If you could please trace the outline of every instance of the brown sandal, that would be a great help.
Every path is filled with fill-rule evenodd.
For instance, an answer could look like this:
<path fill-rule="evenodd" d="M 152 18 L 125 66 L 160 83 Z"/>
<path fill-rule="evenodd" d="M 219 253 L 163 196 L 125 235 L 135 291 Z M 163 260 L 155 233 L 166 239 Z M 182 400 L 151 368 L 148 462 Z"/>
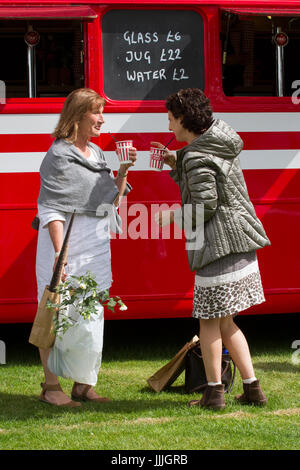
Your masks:
<path fill-rule="evenodd" d="M 40 397 L 40 401 L 54 406 L 72 408 L 76 407 L 81 406 L 81 404 L 77 402 L 75 402 L 71 400 L 70 401 L 63 404 L 57 405 L 48 401 L 45 397 L 45 393 L 48 391 L 63 391 L 60 385 L 61 384 L 53 384 L 53 385 L 45 383 L 41 383 L 42 391 Z"/>
<path fill-rule="evenodd" d="M 84 401 L 98 402 L 102 402 L 101 403 L 112 401 L 109 398 L 105 397 L 89 398 L 87 395 L 88 391 L 93 387 L 90 385 L 85 385 L 81 394 L 77 394 L 75 393 L 75 389 L 77 385 L 83 385 L 76 382 L 75 382 L 72 389 L 71 395 L 72 399 Z"/>

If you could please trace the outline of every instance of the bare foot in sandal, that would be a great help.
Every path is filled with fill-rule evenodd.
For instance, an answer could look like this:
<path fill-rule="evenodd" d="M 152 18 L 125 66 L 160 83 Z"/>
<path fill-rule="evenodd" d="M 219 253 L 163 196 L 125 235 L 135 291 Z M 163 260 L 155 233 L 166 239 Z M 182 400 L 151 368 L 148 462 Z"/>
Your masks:
<path fill-rule="evenodd" d="M 59 384 L 53 384 L 41 383 L 42 391 L 40 398 L 42 402 L 57 406 L 76 407 L 81 406 L 80 403 L 72 401 L 68 396 L 64 393 Z"/>
<path fill-rule="evenodd" d="M 85 401 L 102 402 L 108 402 L 111 400 L 110 399 L 106 397 L 102 397 L 97 394 L 91 385 L 83 384 L 75 382 L 72 391 L 72 397 L 73 399 L 77 399 Z"/>

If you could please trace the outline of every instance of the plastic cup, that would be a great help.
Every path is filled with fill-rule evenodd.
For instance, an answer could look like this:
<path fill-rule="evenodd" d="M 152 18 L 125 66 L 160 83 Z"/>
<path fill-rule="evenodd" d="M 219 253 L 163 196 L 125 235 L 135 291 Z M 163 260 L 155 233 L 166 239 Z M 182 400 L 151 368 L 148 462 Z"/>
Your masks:
<path fill-rule="evenodd" d="M 152 170 L 157 171 L 162 171 L 164 163 L 164 158 L 163 158 L 166 152 L 166 149 L 154 147 L 150 147 L 150 161 L 149 165 Z"/>
<path fill-rule="evenodd" d="M 118 156 L 120 163 L 126 163 L 131 162 L 130 158 L 129 157 L 129 151 L 133 146 L 133 142 L 132 140 L 129 140 L 125 141 L 120 141 L 116 142 L 116 146 L 117 148 L 116 152 Z"/>

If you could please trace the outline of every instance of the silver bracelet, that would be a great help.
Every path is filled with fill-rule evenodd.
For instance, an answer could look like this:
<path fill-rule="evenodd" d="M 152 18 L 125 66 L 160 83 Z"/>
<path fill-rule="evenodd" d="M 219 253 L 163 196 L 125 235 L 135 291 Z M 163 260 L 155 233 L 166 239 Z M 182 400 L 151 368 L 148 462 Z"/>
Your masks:
<path fill-rule="evenodd" d="M 61 252 L 55 252 L 55 258 L 59 257 L 60 253 Z"/>

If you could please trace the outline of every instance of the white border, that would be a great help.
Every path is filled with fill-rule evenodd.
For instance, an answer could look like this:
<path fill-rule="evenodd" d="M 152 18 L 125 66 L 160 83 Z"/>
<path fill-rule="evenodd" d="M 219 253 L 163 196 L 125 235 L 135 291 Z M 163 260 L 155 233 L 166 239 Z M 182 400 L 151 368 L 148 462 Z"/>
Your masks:
<path fill-rule="evenodd" d="M 300 113 L 294 113 L 215 113 L 213 117 L 222 119 L 230 125 L 238 132 L 300 132 Z M 168 132 L 168 122 L 167 113 L 104 113 L 105 123 L 103 127 L 103 132 L 153 133 L 156 132 Z M 59 114 L 0 114 L 0 134 L 51 134 L 53 131 L 59 119 Z"/>

